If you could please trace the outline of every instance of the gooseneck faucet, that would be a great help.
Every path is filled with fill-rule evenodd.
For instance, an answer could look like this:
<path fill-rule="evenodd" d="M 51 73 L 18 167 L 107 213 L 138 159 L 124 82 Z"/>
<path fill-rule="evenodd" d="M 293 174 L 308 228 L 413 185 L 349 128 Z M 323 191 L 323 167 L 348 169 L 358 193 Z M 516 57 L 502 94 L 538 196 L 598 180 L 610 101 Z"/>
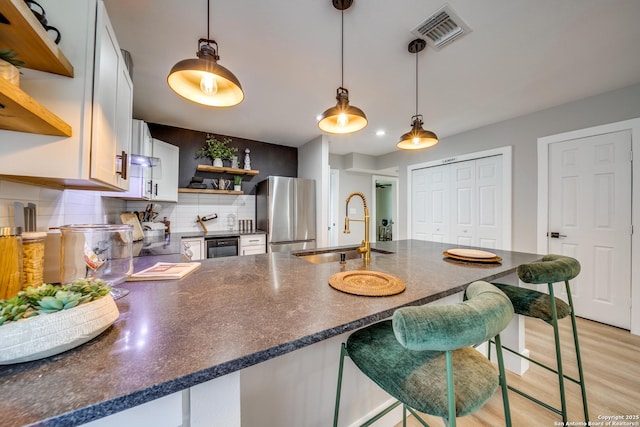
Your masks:
<path fill-rule="evenodd" d="M 349 223 L 352 221 L 364 222 L 364 239 L 361 244 L 362 245 L 355 250 L 361 254 L 365 263 L 369 263 L 371 256 L 371 252 L 369 236 L 370 220 L 369 212 L 366 200 L 366 198 L 362 192 L 353 192 L 346 198 L 346 213 L 344 234 L 350 234 Z M 352 197 L 358 196 L 362 199 L 364 208 L 364 219 L 349 219 L 349 203 Z"/>

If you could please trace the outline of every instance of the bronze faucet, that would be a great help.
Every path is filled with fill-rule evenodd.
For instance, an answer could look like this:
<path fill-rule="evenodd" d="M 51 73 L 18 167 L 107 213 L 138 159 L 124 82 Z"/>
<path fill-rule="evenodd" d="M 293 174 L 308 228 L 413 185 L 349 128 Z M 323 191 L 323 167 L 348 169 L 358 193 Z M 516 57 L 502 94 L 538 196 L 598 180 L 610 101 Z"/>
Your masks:
<path fill-rule="evenodd" d="M 366 198 L 362 192 L 353 192 L 346 198 L 346 213 L 344 234 L 350 234 L 349 222 L 352 221 L 364 222 L 364 239 L 361 244 L 362 245 L 355 250 L 361 254 L 365 263 L 369 263 L 371 256 L 371 252 L 369 236 L 370 220 L 369 211 L 367 205 Z M 362 199 L 364 208 L 364 219 L 357 220 L 349 218 L 349 202 L 353 196 L 358 196 Z"/>

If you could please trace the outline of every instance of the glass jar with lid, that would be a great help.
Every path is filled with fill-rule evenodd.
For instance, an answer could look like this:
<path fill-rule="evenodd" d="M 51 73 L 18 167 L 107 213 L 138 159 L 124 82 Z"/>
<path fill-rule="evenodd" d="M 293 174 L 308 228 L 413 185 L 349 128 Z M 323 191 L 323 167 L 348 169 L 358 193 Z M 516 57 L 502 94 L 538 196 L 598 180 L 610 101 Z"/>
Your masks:
<path fill-rule="evenodd" d="M 39 286 L 43 284 L 44 258 L 46 232 L 24 232 L 22 235 L 22 248 L 23 288 L 30 286 Z"/>

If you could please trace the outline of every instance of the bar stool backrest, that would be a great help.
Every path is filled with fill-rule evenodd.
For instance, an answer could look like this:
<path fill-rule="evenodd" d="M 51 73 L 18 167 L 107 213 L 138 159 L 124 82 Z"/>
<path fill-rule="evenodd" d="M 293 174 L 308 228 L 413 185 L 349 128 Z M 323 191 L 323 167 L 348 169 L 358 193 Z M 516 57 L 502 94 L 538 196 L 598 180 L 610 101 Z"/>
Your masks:
<path fill-rule="evenodd" d="M 512 318 L 514 313 L 513 307 L 508 297 L 501 291 L 487 282 L 479 281 L 469 285 L 467 291 L 467 300 L 457 304 L 442 306 L 429 306 L 407 307 L 396 310 L 393 316 L 393 327 L 395 337 L 402 346 L 410 350 L 421 351 L 425 350 L 440 351 L 452 350 L 481 343 L 499 334 L 508 324 Z"/>
<path fill-rule="evenodd" d="M 550 254 L 544 256 L 541 261 L 527 264 L 523 264 L 518 267 L 517 272 L 518 276 L 523 282 L 531 284 L 545 284 L 568 281 L 576 277 L 580 272 L 581 268 L 580 263 L 575 259 L 567 256 Z"/>

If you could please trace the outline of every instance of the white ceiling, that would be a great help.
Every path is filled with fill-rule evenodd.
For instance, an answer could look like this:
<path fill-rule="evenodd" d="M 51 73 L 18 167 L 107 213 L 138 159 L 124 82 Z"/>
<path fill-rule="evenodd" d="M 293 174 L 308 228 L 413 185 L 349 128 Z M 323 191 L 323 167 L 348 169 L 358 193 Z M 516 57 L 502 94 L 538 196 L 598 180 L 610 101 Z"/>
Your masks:
<path fill-rule="evenodd" d="M 315 117 L 335 104 L 336 89 L 340 84 L 340 12 L 327 0 L 211 0 L 211 36 L 219 45 L 220 64 L 232 71 L 239 79 L 247 96 L 240 105 L 228 108 L 203 107 L 185 100 L 172 92 L 165 81 L 170 68 L 180 60 L 196 57 L 198 38 L 207 38 L 206 0 L 104 0 L 121 47 L 131 53 L 134 65 L 134 117 L 147 121 L 297 147 L 321 135 Z M 419 54 L 419 111 L 425 118 L 425 127 L 443 137 L 640 82 L 640 0 L 448 0 L 448 4 L 473 29 L 471 33 L 438 51 L 428 48 Z M 410 120 L 415 111 L 415 57 L 406 50 L 414 27 L 446 3 L 442 0 L 354 0 L 353 6 L 344 13 L 345 41 L 344 86 L 349 89 L 351 104 L 363 109 L 370 122 L 365 129 L 352 135 L 330 136 L 330 152 L 335 154 L 358 153 L 379 155 L 395 151 L 398 137 L 410 129 Z M 386 130 L 386 136 L 375 136 L 378 129 Z"/>

